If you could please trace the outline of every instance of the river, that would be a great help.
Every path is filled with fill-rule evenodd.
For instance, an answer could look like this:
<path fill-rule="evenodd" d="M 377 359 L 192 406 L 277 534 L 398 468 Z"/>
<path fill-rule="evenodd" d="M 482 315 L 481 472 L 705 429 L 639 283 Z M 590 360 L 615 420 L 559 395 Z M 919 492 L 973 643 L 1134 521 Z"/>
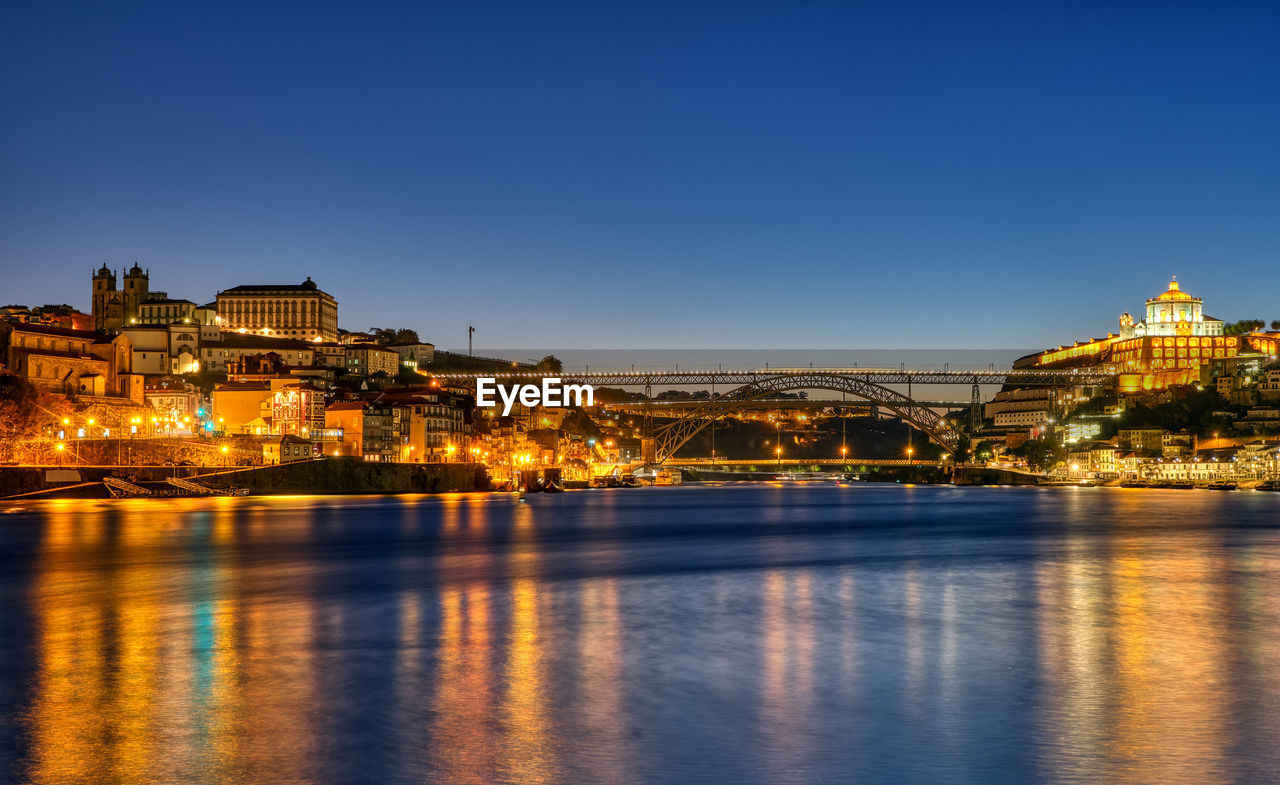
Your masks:
<path fill-rule="evenodd" d="M 765 783 L 1262 783 L 1280 779 L 1280 494 L 1108 489 L 759 484 L 573 492 L 517 500 L 507 495 L 56 501 L 5 509 L 0 518 L 0 780 L 38 783 Z"/>

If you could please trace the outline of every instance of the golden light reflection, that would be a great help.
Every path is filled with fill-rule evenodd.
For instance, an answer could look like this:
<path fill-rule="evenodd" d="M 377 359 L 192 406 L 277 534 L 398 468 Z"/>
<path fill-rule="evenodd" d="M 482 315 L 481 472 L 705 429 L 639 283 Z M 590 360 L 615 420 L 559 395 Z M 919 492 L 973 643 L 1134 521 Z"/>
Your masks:
<path fill-rule="evenodd" d="M 809 572 L 771 570 L 764 575 L 762 634 L 762 682 L 761 731 L 769 751 L 769 782 L 803 782 L 805 778 L 812 741 L 813 675 L 815 645 L 811 577 Z"/>
<path fill-rule="evenodd" d="M 539 622 L 539 583 L 534 577 L 539 560 L 536 538 L 536 523 L 533 507 L 519 504 L 514 511 L 513 528 L 514 538 L 506 569 L 513 578 L 511 585 L 511 617 L 505 674 L 506 688 L 501 707 L 504 734 L 502 767 L 512 781 L 523 783 L 545 783 L 557 781 L 556 753 L 551 747 L 545 686 L 543 640 Z"/>
<path fill-rule="evenodd" d="M 499 724 L 495 709 L 493 664 L 490 660 L 488 608 L 490 599 L 486 588 L 478 586 L 465 591 L 457 587 L 445 586 L 439 596 L 441 614 L 431 728 L 429 737 L 433 753 L 431 763 L 444 782 L 480 785 L 489 785 L 497 758 L 498 739 L 495 730 Z"/>
<path fill-rule="evenodd" d="M 608 781 L 625 782 L 636 781 L 631 773 L 635 753 L 623 697 L 623 655 L 625 644 L 622 634 L 617 580 L 611 578 L 584 582 L 580 592 L 582 624 L 578 643 L 582 674 L 581 681 L 583 694 L 580 707 L 584 720 L 593 731 L 593 742 L 585 752 L 595 767 L 602 772 L 608 771 Z"/>
<path fill-rule="evenodd" d="M 79 782 L 154 783 L 201 777 L 213 782 L 234 780 L 249 769 L 266 781 L 287 781 L 306 776 L 314 761 L 314 670 L 309 651 L 315 613 L 308 601 L 267 597 L 244 613 L 236 593 L 239 571 L 226 566 L 219 546 L 236 546 L 236 519 L 244 510 L 216 500 L 168 500 L 141 505 L 131 503 L 52 505 L 38 558 L 33 603 L 37 626 L 37 675 L 30 724 L 32 751 L 28 781 L 43 785 Z M 307 597 L 305 579 L 293 583 Z M 269 573 L 274 564 L 249 569 Z"/>
<path fill-rule="evenodd" d="M 1232 782 L 1233 703 L 1240 698 L 1228 674 L 1241 653 L 1233 650 L 1232 566 L 1218 531 L 1202 529 L 1149 531 L 1153 517 L 1134 496 L 1125 496 L 1116 502 L 1135 508 L 1120 515 L 1126 526 L 1109 534 L 1100 546 L 1096 534 L 1071 534 L 1064 559 L 1042 564 L 1037 573 L 1040 637 L 1046 653 L 1041 658 L 1049 702 L 1044 719 L 1056 780 L 1145 784 L 1168 783 L 1207 784 Z"/>

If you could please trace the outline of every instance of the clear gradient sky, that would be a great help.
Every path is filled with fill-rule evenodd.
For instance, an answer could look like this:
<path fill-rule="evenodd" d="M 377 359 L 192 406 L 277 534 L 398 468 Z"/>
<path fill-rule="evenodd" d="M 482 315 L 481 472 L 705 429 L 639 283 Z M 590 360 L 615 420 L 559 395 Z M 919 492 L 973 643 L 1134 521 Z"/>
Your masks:
<path fill-rule="evenodd" d="M 475 324 L 479 347 L 1036 347 L 1103 333 L 1175 275 L 1220 319 L 1280 317 L 1280 4 L 893 2 L 377 3 L 5 3 L 0 13 L 0 300 L 30 304 L 67 301 L 88 309 L 90 268 L 139 262 L 151 269 L 152 287 L 200 302 L 236 284 L 315 281 L 338 298 L 343 327 L 411 326 L 442 346 L 465 346 L 467 324 Z"/>

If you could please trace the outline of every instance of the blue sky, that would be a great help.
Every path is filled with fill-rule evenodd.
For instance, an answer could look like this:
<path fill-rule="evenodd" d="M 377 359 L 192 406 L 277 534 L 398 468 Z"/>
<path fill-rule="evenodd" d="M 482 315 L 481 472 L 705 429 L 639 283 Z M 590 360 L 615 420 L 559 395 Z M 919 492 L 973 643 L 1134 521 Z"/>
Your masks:
<path fill-rule="evenodd" d="M 981 3 L 472 3 L 438 4 L 6 4 L 0 12 L 0 301 L 88 303 L 91 267 L 149 266 L 154 288 L 201 302 L 235 284 L 316 280 L 339 299 L 343 327 L 411 326 L 441 345 L 465 346 L 467 324 L 477 326 L 477 346 L 618 347 L 1035 347 L 1103 333 L 1175 275 L 1219 318 L 1280 318 L 1280 6 L 1271 4 Z"/>

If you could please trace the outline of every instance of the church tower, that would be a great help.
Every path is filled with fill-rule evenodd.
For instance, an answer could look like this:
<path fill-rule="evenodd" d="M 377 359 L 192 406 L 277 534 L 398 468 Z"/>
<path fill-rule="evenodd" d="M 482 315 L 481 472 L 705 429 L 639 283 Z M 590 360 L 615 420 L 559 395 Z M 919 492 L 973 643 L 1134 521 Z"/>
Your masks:
<path fill-rule="evenodd" d="M 122 316 L 124 325 L 135 324 L 138 317 L 140 304 L 147 300 L 149 293 L 149 272 L 144 272 L 136 262 L 124 277 L 124 286 L 121 293 Z"/>
<path fill-rule="evenodd" d="M 108 331 L 119 328 L 119 324 L 109 325 L 109 304 L 116 293 L 116 276 L 104 263 L 102 267 L 92 274 L 92 315 L 94 322 L 94 329 L 100 331 Z"/>

